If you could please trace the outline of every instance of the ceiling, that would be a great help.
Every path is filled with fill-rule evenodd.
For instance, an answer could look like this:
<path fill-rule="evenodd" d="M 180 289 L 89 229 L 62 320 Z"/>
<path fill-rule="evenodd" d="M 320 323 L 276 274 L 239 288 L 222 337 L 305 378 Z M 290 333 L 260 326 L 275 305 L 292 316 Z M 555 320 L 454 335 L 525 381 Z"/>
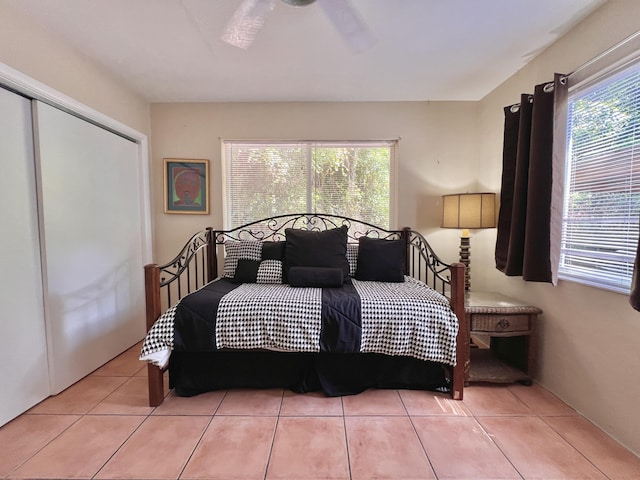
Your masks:
<path fill-rule="evenodd" d="M 223 43 L 220 35 L 242 0 L 3 0 L 61 35 L 79 51 L 94 60 L 150 102 L 359 101 L 479 100 L 607 0 L 348 0 L 376 40 L 370 48 L 358 52 L 337 32 L 319 2 L 303 7 L 295 7 L 278 0 L 252 45 L 245 50 Z"/>

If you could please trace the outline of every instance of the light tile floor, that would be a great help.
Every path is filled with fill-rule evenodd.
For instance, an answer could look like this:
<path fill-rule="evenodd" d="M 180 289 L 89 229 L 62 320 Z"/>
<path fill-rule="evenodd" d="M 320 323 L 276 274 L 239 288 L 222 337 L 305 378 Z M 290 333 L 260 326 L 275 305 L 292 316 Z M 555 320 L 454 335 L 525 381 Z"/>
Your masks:
<path fill-rule="evenodd" d="M 462 479 L 471 480 L 494 479 L 640 479 L 640 460 L 540 386 L 472 386 L 465 389 L 465 401 L 453 401 L 446 395 L 421 391 L 393 390 L 371 390 L 358 395 L 332 399 L 316 393 L 301 395 L 279 389 L 218 391 L 184 399 L 169 393 L 164 403 L 155 409 L 146 405 L 146 368 L 138 359 L 138 344 L 60 394 L 49 398 L 0 429 L 0 478 L 123 479 L 367 479 Z"/>

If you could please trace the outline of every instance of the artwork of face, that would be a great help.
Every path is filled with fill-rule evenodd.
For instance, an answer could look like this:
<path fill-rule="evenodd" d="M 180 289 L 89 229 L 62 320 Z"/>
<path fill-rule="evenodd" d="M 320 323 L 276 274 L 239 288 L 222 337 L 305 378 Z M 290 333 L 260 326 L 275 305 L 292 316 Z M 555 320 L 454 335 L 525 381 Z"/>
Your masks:
<path fill-rule="evenodd" d="M 196 206 L 200 205 L 200 176 L 197 170 L 193 169 L 185 168 L 175 175 L 174 184 L 175 192 L 179 199 L 173 203 L 175 205 L 181 205 Z"/>

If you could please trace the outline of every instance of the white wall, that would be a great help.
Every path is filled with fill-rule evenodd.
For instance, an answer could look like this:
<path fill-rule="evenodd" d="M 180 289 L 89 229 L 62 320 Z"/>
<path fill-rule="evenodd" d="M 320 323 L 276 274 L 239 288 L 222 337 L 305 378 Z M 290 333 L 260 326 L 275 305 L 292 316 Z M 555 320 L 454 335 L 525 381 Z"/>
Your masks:
<path fill-rule="evenodd" d="M 504 292 L 537 305 L 545 311 L 540 318 L 538 381 L 640 456 L 640 412 L 637 407 L 640 396 L 640 350 L 637 343 L 640 338 L 640 314 L 629 307 L 627 296 L 563 281 L 556 287 L 506 277 L 495 269 L 493 251 L 495 244 L 495 229 L 474 238 L 474 279 L 471 284 Z M 499 192 L 500 185 L 503 115 L 501 107 L 519 102 L 520 93 L 531 92 L 534 85 L 552 79 L 554 72 L 569 73 L 634 32 L 640 29 L 640 3 L 635 0 L 611 0 L 480 102 L 479 123 L 481 127 L 479 183 Z"/>

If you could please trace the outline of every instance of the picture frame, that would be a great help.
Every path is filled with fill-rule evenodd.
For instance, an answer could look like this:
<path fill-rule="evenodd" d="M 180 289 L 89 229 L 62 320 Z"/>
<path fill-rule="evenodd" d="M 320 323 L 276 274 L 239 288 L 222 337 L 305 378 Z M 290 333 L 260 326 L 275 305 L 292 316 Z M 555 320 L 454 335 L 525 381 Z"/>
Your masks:
<path fill-rule="evenodd" d="M 164 212 L 171 214 L 209 214 L 209 159 L 188 159 L 164 158 Z"/>

